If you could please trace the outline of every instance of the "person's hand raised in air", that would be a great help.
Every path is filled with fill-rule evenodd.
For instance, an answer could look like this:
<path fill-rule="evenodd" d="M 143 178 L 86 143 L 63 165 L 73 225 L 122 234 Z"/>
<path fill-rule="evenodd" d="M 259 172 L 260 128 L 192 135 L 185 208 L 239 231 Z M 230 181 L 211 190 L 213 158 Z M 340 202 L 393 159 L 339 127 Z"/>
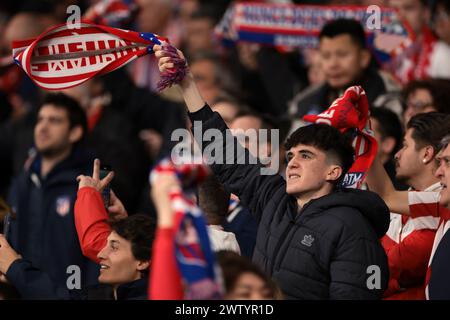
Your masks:
<path fill-rule="evenodd" d="M 111 182 L 114 177 L 114 171 L 109 172 L 107 176 L 100 180 L 100 162 L 99 158 L 94 160 L 93 172 L 92 176 L 78 175 L 77 180 L 79 183 L 79 189 L 86 187 L 91 187 L 95 189 L 101 193 L 106 186 Z M 127 217 L 128 215 L 126 210 L 119 198 L 115 194 L 111 189 L 110 194 L 110 203 L 107 209 L 111 219 L 115 220 L 119 220 Z"/>

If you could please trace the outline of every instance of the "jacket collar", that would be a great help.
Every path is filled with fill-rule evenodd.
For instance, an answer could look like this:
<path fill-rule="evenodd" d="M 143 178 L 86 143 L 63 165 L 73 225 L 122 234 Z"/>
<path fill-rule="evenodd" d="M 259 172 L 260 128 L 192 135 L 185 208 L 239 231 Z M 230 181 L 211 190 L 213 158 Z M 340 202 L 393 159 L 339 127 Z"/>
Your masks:
<path fill-rule="evenodd" d="M 120 285 L 117 289 L 117 300 L 146 300 L 147 298 L 148 276 L 140 279 L 127 283 Z"/>

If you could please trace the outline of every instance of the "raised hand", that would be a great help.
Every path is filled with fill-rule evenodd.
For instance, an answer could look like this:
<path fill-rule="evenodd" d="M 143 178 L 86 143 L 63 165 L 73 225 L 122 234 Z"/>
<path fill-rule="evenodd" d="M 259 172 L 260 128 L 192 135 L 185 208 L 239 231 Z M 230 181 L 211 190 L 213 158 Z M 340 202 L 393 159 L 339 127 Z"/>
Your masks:
<path fill-rule="evenodd" d="M 184 77 L 179 86 L 180 88 L 187 107 L 190 112 L 195 112 L 201 109 L 205 104 L 205 102 L 200 93 L 195 83 L 194 78 L 192 74 L 188 69 Z M 155 56 L 158 60 L 158 64 L 161 74 L 173 72 L 180 60 L 185 61 L 185 58 L 182 52 L 179 50 L 176 51 L 176 55 L 172 52 L 167 51 L 163 46 L 158 45 L 154 45 L 153 49 Z"/>
<path fill-rule="evenodd" d="M 157 211 L 158 219 L 158 227 L 173 227 L 173 211 L 171 202 L 170 197 L 170 192 L 176 190 L 181 190 L 181 185 L 179 180 L 174 172 L 161 172 L 152 179 L 151 186 L 151 197 L 155 205 Z"/>
<path fill-rule="evenodd" d="M 109 172 L 107 176 L 100 180 L 100 162 L 99 158 L 94 160 L 93 172 L 92 177 L 83 175 L 78 175 L 77 180 L 79 183 L 79 189 L 80 189 L 84 187 L 91 187 L 96 189 L 97 191 L 102 192 L 102 191 L 112 180 L 114 176 L 114 172 L 113 171 Z"/>
<path fill-rule="evenodd" d="M 107 207 L 110 218 L 115 221 L 127 218 L 128 216 L 127 212 L 124 206 L 120 200 L 111 189 L 110 194 L 110 205 L 108 208 Z"/>

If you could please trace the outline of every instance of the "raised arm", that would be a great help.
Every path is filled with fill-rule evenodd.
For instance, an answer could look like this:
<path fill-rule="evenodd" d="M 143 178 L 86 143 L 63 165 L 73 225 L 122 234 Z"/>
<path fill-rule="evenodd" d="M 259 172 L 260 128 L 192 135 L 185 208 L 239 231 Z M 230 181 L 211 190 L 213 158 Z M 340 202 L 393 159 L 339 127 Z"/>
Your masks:
<path fill-rule="evenodd" d="M 266 167 L 258 160 L 251 156 L 247 149 L 243 148 L 232 134 L 219 114 L 211 110 L 199 93 L 192 74 L 188 71 L 187 75 L 179 86 L 189 112 L 189 116 L 193 124 L 194 137 L 201 148 L 204 155 L 208 156 L 207 150 L 213 150 L 222 157 L 219 162 L 215 159 L 208 159 L 212 170 L 228 191 L 238 196 L 243 204 L 255 215 L 261 214 L 265 205 L 272 197 L 274 192 L 281 191 L 285 192 L 285 180 L 272 170 L 272 174 L 267 173 L 271 170 Z M 174 67 L 168 53 L 160 46 L 154 46 L 155 55 L 159 60 L 159 68 L 162 73 Z M 178 51 L 178 56 L 183 57 L 182 53 Z M 201 133 L 198 127 L 201 122 Z"/>
<path fill-rule="evenodd" d="M 152 251 L 151 266 L 148 295 L 150 300 L 179 300 L 183 299 L 183 290 L 181 276 L 176 263 L 174 240 L 174 214 L 169 196 L 170 192 L 173 188 L 181 188 L 177 179 L 173 174 L 161 174 L 152 184 L 151 198 L 152 198 L 157 210 L 157 229 Z"/>
<path fill-rule="evenodd" d="M 97 158 L 94 162 L 93 176 L 91 177 L 82 175 L 77 178 L 79 182 L 79 188 L 75 205 L 75 223 L 78 236 L 83 254 L 94 262 L 99 263 L 97 256 L 107 242 L 107 238 L 111 231 L 108 221 L 110 217 L 105 207 L 100 193 L 106 185 L 110 183 L 114 175 L 111 171 L 106 177 L 101 180 L 99 178 L 100 166 L 100 162 Z M 119 219 L 127 216 L 125 209 L 119 199 L 111 191 L 111 205 L 107 210 L 114 215 L 114 219 Z"/>
<path fill-rule="evenodd" d="M 195 112 L 203 108 L 206 103 L 202 97 L 195 83 L 194 78 L 192 74 L 188 68 L 188 72 L 181 84 L 178 86 L 180 89 L 185 102 L 189 112 Z M 174 64 L 171 62 L 171 58 L 167 56 L 167 54 L 160 45 L 155 45 L 153 48 L 156 57 L 159 59 L 158 62 L 159 69 L 161 73 L 174 68 Z M 184 56 L 182 52 L 178 50 L 178 55 L 184 59 Z"/>
<path fill-rule="evenodd" d="M 378 157 L 373 161 L 373 162 L 365 181 L 368 185 L 370 190 L 378 193 L 380 197 L 384 200 L 386 204 L 389 208 L 391 212 L 396 213 L 407 215 L 410 215 L 410 209 L 408 199 L 408 191 L 400 191 L 396 190 L 392 182 Z"/>

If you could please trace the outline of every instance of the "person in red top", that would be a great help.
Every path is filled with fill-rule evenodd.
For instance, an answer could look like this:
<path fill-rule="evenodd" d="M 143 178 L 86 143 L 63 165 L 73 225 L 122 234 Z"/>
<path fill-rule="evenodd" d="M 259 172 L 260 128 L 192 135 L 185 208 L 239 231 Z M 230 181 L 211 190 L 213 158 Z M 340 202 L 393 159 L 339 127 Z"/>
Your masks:
<path fill-rule="evenodd" d="M 117 198 L 115 194 L 111 191 L 110 205 L 107 212 L 100 193 L 112 180 L 114 176 L 114 172 L 110 172 L 106 177 L 100 180 L 100 159 L 94 159 L 93 173 L 92 177 L 83 175 L 76 177 L 79 182 L 77 197 L 75 204 L 74 213 L 75 224 L 83 255 L 97 263 L 100 261 L 97 256 L 106 244 L 108 236 L 111 232 L 111 228 L 108 222 L 110 215 L 113 220 L 125 219 L 128 215 L 121 201 Z"/>
<path fill-rule="evenodd" d="M 82 175 L 77 178 L 79 182 L 79 189 L 75 206 L 75 223 L 81 248 L 84 255 L 95 262 L 100 263 L 99 254 L 106 245 L 108 237 L 112 231 L 108 221 L 111 218 L 115 220 L 127 218 L 128 214 L 121 202 L 111 190 L 111 204 L 107 211 L 102 200 L 101 191 L 110 183 L 114 176 L 114 172 L 110 172 L 106 177 L 100 180 L 100 161 L 95 159 L 92 177 Z M 181 284 L 181 277 L 177 268 L 174 251 L 172 222 L 171 217 L 169 223 L 163 214 L 172 208 L 163 201 L 155 201 L 159 213 L 158 224 L 152 251 L 158 254 L 152 254 L 151 263 L 151 271 L 150 284 L 158 289 L 149 299 L 174 300 L 179 300 L 183 298 L 183 290 Z M 164 191 L 167 183 L 161 182 L 154 192 L 154 199 L 164 198 Z"/>
<path fill-rule="evenodd" d="M 173 173 L 160 173 L 152 183 L 152 188 L 151 196 L 156 206 L 158 217 L 157 229 L 152 252 L 152 265 L 149 283 L 149 300 L 179 300 L 184 298 L 184 288 L 181 275 L 176 264 L 174 238 L 174 211 L 170 197 L 170 193 L 181 188 L 179 180 Z M 282 295 L 274 282 L 258 267 L 246 258 L 230 251 L 219 251 L 218 256 L 218 261 L 222 270 L 225 289 L 224 299 L 231 300 L 246 300 L 281 299 Z"/>
<path fill-rule="evenodd" d="M 445 234 L 450 227 L 450 194 L 447 186 L 450 182 L 450 150 L 449 146 L 450 136 L 450 130 L 448 130 L 446 135 L 442 140 L 441 145 L 441 149 L 437 155 L 438 166 L 434 174 L 440 180 L 441 190 L 432 192 L 396 191 L 387 174 L 379 161 L 375 160 L 368 174 L 366 181 L 370 188 L 379 193 L 392 212 L 400 212 L 405 215 L 409 216 L 413 219 L 421 219 L 425 218 L 432 219 L 438 226 L 432 247 L 425 279 L 425 295 L 427 299 L 446 298 L 450 298 L 450 278 L 447 271 L 443 275 L 439 273 L 435 276 L 433 270 L 448 270 L 449 259 L 443 255 L 448 254 L 441 248 L 447 246 L 448 241 L 440 242 L 444 239 L 448 239 Z M 429 284 L 433 284 L 437 288 L 440 283 L 439 289 L 434 292 Z M 435 253 L 440 253 L 439 257 Z"/>
<path fill-rule="evenodd" d="M 389 287 L 384 295 L 385 299 L 409 299 L 425 299 L 424 280 L 435 234 L 438 224 L 435 218 L 427 216 L 419 218 L 414 218 L 391 213 L 391 222 L 387 233 L 382 239 L 382 244 L 388 256 L 390 275 Z M 403 147 L 395 154 L 396 170 L 396 178 L 409 185 L 411 191 L 440 191 L 439 178 L 434 176 L 437 166 L 435 159 L 441 138 L 450 128 L 450 117 L 442 114 L 433 112 L 419 114 L 410 119 L 407 125 L 407 129 L 403 142 Z"/>

